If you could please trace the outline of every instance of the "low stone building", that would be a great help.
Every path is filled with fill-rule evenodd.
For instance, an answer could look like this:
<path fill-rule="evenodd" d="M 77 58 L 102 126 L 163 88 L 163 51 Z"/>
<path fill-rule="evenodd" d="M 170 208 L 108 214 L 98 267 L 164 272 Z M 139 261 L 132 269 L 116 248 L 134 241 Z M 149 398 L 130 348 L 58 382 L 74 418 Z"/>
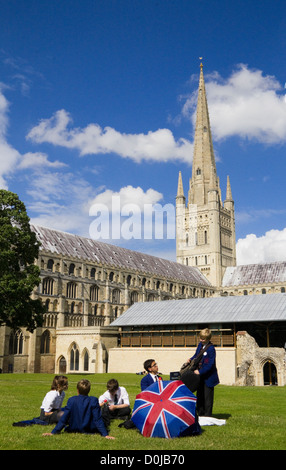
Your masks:
<path fill-rule="evenodd" d="M 109 372 L 129 371 L 137 373 L 146 358 L 154 358 L 158 362 L 160 371 L 165 374 L 178 370 L 184 361 L 193 355 L 199 342 L 199 331 L 208 326 L 212 331 L 212 340 L 217 352 L 217 365 L 221 383 L 229 385 L 286 385 L 286 358 L 285 354 L 286 322 L 286 293 L 269 295 L 234 296 L 199 299 L 175 300 L 158 304 L 150 304 L 138 303 L 129 308 L 122 316 L 114 321 L 111 326 L 120 328 L 120 347 L 109 350 Z"/>

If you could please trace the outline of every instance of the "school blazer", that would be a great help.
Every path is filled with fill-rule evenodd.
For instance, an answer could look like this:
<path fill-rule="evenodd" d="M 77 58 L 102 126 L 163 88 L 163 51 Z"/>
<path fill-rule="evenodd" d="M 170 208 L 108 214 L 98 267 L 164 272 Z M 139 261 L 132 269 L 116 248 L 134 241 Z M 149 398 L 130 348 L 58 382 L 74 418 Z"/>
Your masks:
<path fill-rule="evenodd" d="M 154 383 L 154 381 L 152 376 L 150 373 L 148 374 L 142 378 L 141 383 L 141 391 L 145 390 L 147 388 Z"/>
<path fill-rule="evenodd" d="M 204 353 L 201 359 L 200 363 L 201 365 L 199 369 L 200 375 L 208 387 L 213 387 L 219 383 L 219 379 L 216 366 L 216 353 L 214 345 L 211 343 L 207 350 Z M 200 352 L 202 348 L 202 343 L 199 344 L 195 353 L 191 358 L 191 360 L 197 357 Z"/>
<path fill-rule="evenodd" d="M 78 395 L 70 398 L 69 399 L 65 408 L 63 416 L 52 431 L 52 434 L 58 434 L 65 426 L 65 431 L 79 433 L 93 433 L 98 432 L 103 436 L 107 436 L 108 434 L 101 415 L 101 411 L 97 397 L 90 396 Z"/>

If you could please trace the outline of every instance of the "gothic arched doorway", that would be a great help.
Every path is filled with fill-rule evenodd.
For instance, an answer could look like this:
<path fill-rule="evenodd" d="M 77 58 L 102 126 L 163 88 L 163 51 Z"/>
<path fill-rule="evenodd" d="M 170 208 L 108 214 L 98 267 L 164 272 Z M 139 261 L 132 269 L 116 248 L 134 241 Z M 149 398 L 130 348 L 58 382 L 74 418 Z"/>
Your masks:
<path fill-rule="evenodd" d="M 265 385 L 278 385 L 277 376 L 277 370 L 275 364 L 269 360 L 264 364 L 263 370 L 264 384 Z"/>
<path fill-rule="evenodd" d="M 61 356 L 61 357 L 59 361 L 59 373 L 61 374 L 65 374 L 66 372 L 66 361 L 65 357 Z"/>

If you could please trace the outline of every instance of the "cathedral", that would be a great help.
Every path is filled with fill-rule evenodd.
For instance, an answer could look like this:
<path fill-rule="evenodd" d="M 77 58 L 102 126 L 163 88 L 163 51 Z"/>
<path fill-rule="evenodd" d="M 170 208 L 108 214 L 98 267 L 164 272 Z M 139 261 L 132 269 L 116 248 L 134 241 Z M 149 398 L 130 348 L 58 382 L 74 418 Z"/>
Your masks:
<path fill-rule="evenodd" d="M 216 345 L 221 383 L 261 385 L 265 383 L 286 385 L 285 349 L 286 337 L 286 261 L 256 265 L 236 266 L 235 213 L 230 181 L 227 177 L 224 202 L 216 169 L 202 63 L 199 81 L 192 173 L 186 198 L 184 191 L 181 172 L 179 173 L 176 201 L 176 262 L 170 261 L 76 235 L 38 226 L 31 226 L 41 244 L 39 256 L 36 262 L 40 269 L 41 284 L 31 295 L 46 304 L 43 326 L 30 333 L 22 327 L 15 331 L 3 325 L 0 330 L 0 367 L 4 373 L 70 373 L 139 372 L 146 357 L 156 357 L 164 374 L 177 369 L 197 346 L 199 329 L 208 325 L 213 331 L 213 340 Z M 250 311 L 257 311 L 250 321 Z"/>

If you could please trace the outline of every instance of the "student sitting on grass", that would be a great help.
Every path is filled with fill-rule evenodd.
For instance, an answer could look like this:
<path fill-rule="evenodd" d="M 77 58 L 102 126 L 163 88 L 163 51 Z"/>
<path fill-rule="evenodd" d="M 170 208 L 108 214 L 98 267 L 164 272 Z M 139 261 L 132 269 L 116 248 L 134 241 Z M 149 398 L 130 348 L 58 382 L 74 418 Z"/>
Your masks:
<path fill-rule="evenodd" d="M 109 423 L 109 420 L 115 418 L 126 420 L 130 417 L 131 411 L 128 393 L 124 387 L 120 387 L 118 381 L 115 379 L 110 379 L 107 383 L 107 389 L 105 393 L 99 397 L 99 403 L 102 409 L 102 414 L 104 417 L 106 423 Z"/>
<path fill-rule="evenodd" d="M 104 438 L 113 439 L 115 437 L 109 436 L 103 421 L 99 404 L 98 399 L 92 396 L 88 396 L 91 386 L 90 381 L 83 379 L 77 383 L 77 396 L 69 398 L 62 417 L 51 433 L 44 433 L 43 436 L 51 436 L 55 434 L 59 434 L 64 427 L 66 432 L 77 433 L 88 433 L 86 434 L 100 433 Z"/>
<path fill-rule="evenodd" d="M 68 388 L 68 380 L 66 376 L 55 376 L 51 385 L 51 389 L 45 396 L 42 403 L 41 407 L 40 420 L 44 421 L 48 424 L 54 424 L 58 422 L 63 414 L 63 412 L 61 409 L 63 401 L 65 397 L 65 392 Z"/>

